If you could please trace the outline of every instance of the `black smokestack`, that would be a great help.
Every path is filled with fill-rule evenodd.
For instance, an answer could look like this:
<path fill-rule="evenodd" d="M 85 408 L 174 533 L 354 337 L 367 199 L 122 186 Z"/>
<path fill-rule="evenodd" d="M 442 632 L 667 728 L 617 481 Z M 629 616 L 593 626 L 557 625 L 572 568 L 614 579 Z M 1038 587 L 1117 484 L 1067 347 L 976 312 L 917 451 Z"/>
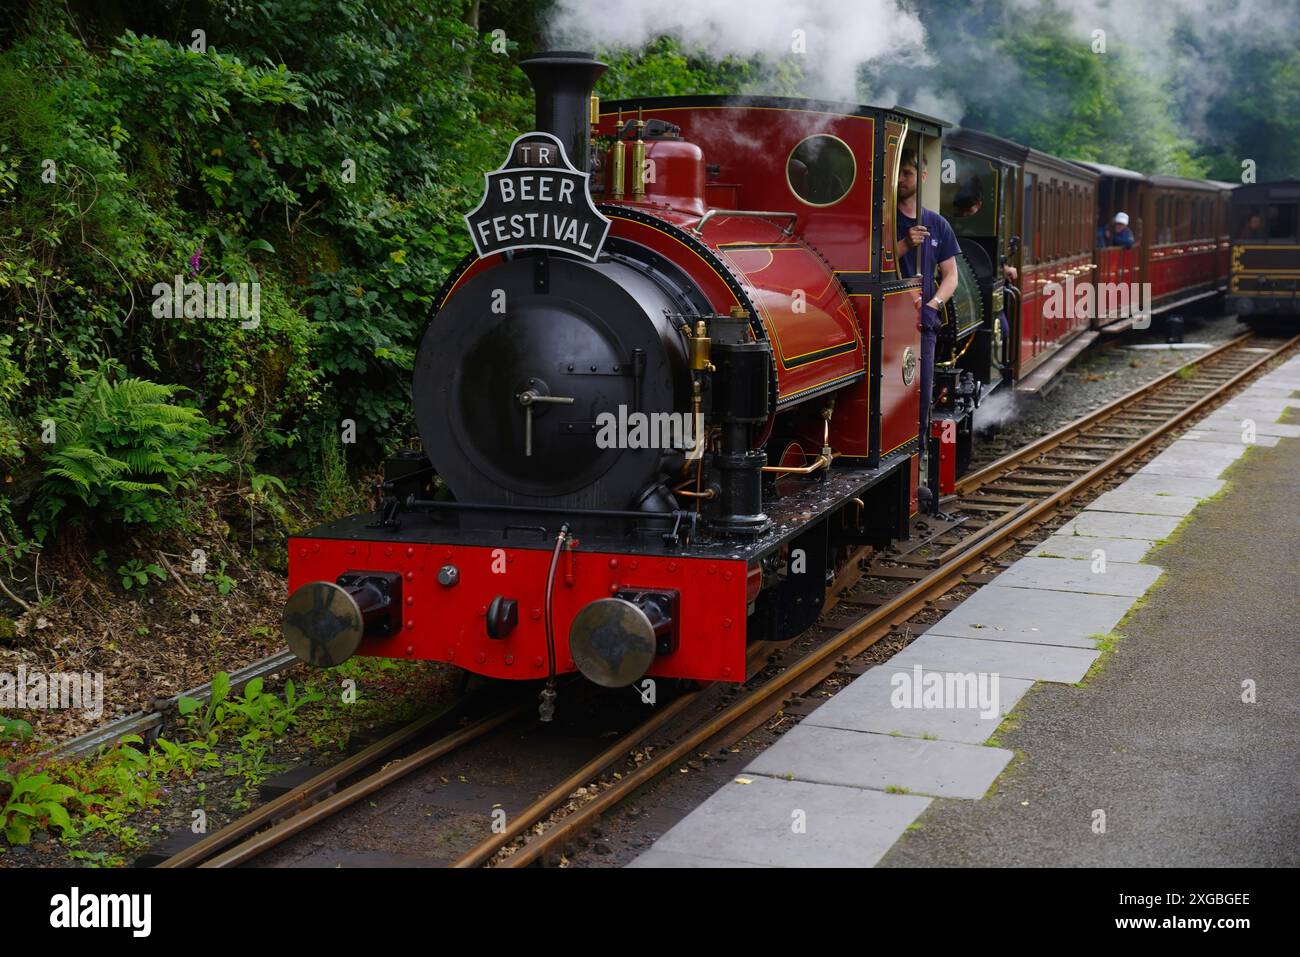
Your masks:
<path fill-rule="evenodd" d="M 536 129 L 554 134 L 561 141 L 570 160 L 577 169 L 589 172 L 590 128 L 590 96 L 597 80 L 608 68 L 607 64 L 597 61 L 591 53 L 572 51 L 551 51 L 542 53 L 520 64 L 532 83 L 535 93 Z"/>

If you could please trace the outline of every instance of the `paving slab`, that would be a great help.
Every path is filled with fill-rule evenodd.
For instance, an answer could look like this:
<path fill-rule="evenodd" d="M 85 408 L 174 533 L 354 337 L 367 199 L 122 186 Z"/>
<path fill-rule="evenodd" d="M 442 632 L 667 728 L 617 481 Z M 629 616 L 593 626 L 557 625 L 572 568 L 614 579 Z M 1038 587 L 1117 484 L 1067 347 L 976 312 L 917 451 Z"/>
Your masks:
<path fill-rule="evenodd" d="M 1198 478 L 1143 472 L 1139 471 L 1128 478 L 1122 487 L 1122 491 L 1149 492 L 1160 495 L 1186 496 L 1205 500 L 1217 494 L 1227 485 L 1225 481 L 1213 478 Z"/>
<path fill-rule="evenodd" d="M 998 579 L 999 584 L 1009 587 L 1058 590 L 1120 596 L 1139 597 L 1159 578 L 1161 571 L 1157 566 L 1107 560 L 1104 571 L 1094 571 L 1092 564 L 1075 560 L 1047 557 L 1028 556 L 1021 559 L 1003 572 Z"/>
<path fill-rule="evenodd" d="M 1018 678 L 1051 682 L 1072 683 L 1081 680 L 1101 652 L 1087 649 L 1009 641 L 992 641 L 975 638 L 957 638 L 926 632 L 886 663 L 896 668 L 908 668 L 918 664 L 925 668 L 953 671 L 993 671 L 1007 678 Z"/>
<path fill-rule="evenodd" d="M 692 857 L 772 867 L 871 867 L 930 803 L 930 798 L 916 795 L 890 794 L 877 790 L 778 779 L 756 773 L 744 773 L 748 785 L 731 780 L 656 842 L 652 850 Z M 806 830 L 796 831 L 796 811 L 802 811 Z M 653 858 L 640 866 L 656 866 Z M 787 734 L 783 741 L 799 731 L 798 727 Z M 992 751 L 971 746 L 972 751 Z M 838 732 L 863 737 L 855 732 Z"/>
<path fill-rule="evenodd" d="M 1008 750 L 992 747 L 847 730 L 810 725 L 805 722 L 791 730 L 747 767 L 745 772 L 782 778 L 791 775 L 797 781 L 885 791 L 889 788 L 901 788 L 912 794 L 973 799 L 981 798 L 1014 755 Z"/>
<path fill-rule="evenodd" d="M 678 851 L 668 851 L 653 845 L 638 857 L 625 866 L 629 868 L 662 868 L 679 869 L 724 868 L 760 868 L 761 864 L 724 858 L 708 857 L 701 855 Z"/>
<path fill-rule="evenodd" d="M 1133 563 L 1140 562 L 1155 545 L 1151 540 L 1108 538 L 1080 535 L 1053 534 L 1029 552 L 1029 556 L 1091 561 L 1096 558 L 1095 552 L 1100 550 L 1107 561 Z"/>
<path fill-rule="evenodd" d="M 1181 438 L 1188 441 L 1207 442 L 1229 445 L 1258 445 L 1268 447 L 1276 446 L 1279 440 L 1279 436 L 1256 434 L 1253 441 L 1247 442 L 1243 440 L 1241 431 L 1200 430 L 1196 429 L 1185 432 Z"/>
<path fill-rule="evenodd" d="M 1230 463 L 1183 457 L 1179 458 L 1165 458 L 1157 457 L 1140 470 L 1152 474 L 1162 474 L 1211 479 L 1220 477 Z M 1212 448 L 1215 446 L 1204 444 L 1204 448 Z"/>
<path fill-rule="evenodd" d="M 1262 379 L 1251 385 L 1242 395 L 1261 396 L 1271 398 L 1300 398 L 1297 394 L 1300 389 L 1300 385 L 1287 383 L 1283 381 L 1269 381 Z"/>
<path fill-rule="evenodd" d="M 1199 498 L 1188 496 L 1161 494 L 1149 491 L 1131 490 L 1126 487 L 1121 487 L 1104 493 L 1086 506 L 1086 510 L 1165 515 L 1182 517 L 1191 512 L 1200 502 Z"/>
<path fill-rule="evenodd" d="M 1066 646 L 1094 650 L 1098 643 L 1093 636 L 1108 634 L 1133 603 L 1128 597 L 1008 587 L 994 583 L 985 586 L 930 628 L 926 632 L 953 637 Z"/>
<path fill-rule="evenodd" d="M 927 669 L 919 664 L 897 664 L 897 657 L 865 674 L 841 690 L 806 717 L 801 724 L 966 743 L 976 745 L 986 741 L 1029 688 L 1033 680 L 1005 677 L 992 669 Z M 934 684 L 934 707 L 926 707 L 926 682 Z"/>
<path fill-rule="evenodd" d="M 1056 534 L 1138 539 L 1154 542 L 1164 539 L 1178 526 L 1182 519 L 1177 516 L 1110 512 L 1094 510 L 1084 510 L 1060 528 Z"/>
<path fill-rule="evenodd" d="M 1221 470 L 1236 461 L 1244 451 L 1245 445 L 1224 446 L 1190 442 L 1180 439 L 1153 458 L 1146 468 L 1154 470 L 1153 467 L 1162 463 L 1177 465 L 1189 464 L 1194 466 L 1201 465 L 1213 466 Z"/>
<path fill-rule="evenodd" d="M 1300 407 L 1300 399 L 1282 395 L 1272 395 L 1247 391 L 1225 402 L 1214 411 L 1219 412 L 1228 412 L 1235 415 L 1238 411 L 1257 411 L 1265 413 L 1274 412 L 1280 416 L 1290 408 Z"/>
<path fill-rule="evenodd" d="M 1200 422 L 1196 423 L 1196 427 L 1207 428 L 1221 428 L 1227 431 L 1240 431 L 1248 421 L 1255 423 L 1256 428 L 1262 425 L 1288 425 L 1283 420 L 1289 410 L 1288 407 L 1254 405 L 1246 406 L 1231 406 L 1225 405 Z M 1231 425 L 1218 425 L 1223 422 L 1231 422 Z"/>
<path fill-rule="evenodd" d="M 1196 430 L 1213 430 L 1235 432 L 1239 437 L 1243 428 L 1241 418 L 1216 414 L 1196 423 Z M 1255 419 L 1255 432 L 1257 436 L 1300 437 L 1300 426 L 1286 423 Z"/>

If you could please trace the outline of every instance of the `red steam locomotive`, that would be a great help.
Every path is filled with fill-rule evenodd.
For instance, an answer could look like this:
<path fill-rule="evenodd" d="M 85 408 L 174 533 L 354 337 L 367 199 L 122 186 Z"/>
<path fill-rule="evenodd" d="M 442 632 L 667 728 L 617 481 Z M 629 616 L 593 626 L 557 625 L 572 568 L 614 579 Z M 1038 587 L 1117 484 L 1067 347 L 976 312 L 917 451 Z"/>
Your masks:
<path fill-rule="evenodd" d="M 585 53 L 551 53 L 522 63 L 536 90 L 537 129 L 516 139 L 502 168 L 487 174 L 484 202 L 465 218 L 477 250 L 452 273 L 419 348 L 411 398 L 423 448 L 390 461 L 378 512 L 344 519 L 291 538 L 285 635 L 298 657 L 327 668 L 354 654 L 443 661 L 495 679 L 547 679 L 542 716 L 553 710 L 555 676 L 576 670 L 604 687 L 625 687 L 646 675 L 742 682 L 749 642 L 793 638 L 816 620 L 835 574 L 859 549 L 907 537 L 912 517 L 946 490 L 970 457 L 973 413 L 990 391 L 1014 383 L 1093 322 L 1035 327 L 1027 350 L 1020 294 L 1002 267 L 1010 262 L 1036 272 L 1015 229 L 1015 205 L 1033 202 L 1025 163 L 1075 180 L 1077 227 L 1059 251 L 1077 272 L 1092 256 L 1090 202 L 1098 173 L 987 138 L 961 141 L 965 166 L 980 164 L 976 212 L 960 235 L 959 289 L 930 350 L 923 350 L 918 278 L 902 278 L 895 254 L 895 186 L 904 149 L 941 168 L 943 123 L 906 110 L 772 98 L 690 97 L 597 104 L 590 94 L 604 66 Z M 929 175 L 919 198 L 928 209 L 958 198 Z M 1042 232 L 1025 242 L 1040 257 Z"/>

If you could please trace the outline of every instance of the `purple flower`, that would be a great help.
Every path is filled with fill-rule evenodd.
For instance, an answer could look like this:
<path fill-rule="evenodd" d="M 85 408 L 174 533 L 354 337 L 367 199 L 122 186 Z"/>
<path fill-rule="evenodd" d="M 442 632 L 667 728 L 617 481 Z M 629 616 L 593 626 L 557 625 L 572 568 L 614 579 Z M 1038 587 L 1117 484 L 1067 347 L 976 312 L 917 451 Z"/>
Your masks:
<path fill-rule="evenodd" d="M 199 245 L 189 260 L 191 271 L 191 275 L 197 275 L 201 267 L 201 255 L 203 247 L 203 241 L 201 240 Z"/>

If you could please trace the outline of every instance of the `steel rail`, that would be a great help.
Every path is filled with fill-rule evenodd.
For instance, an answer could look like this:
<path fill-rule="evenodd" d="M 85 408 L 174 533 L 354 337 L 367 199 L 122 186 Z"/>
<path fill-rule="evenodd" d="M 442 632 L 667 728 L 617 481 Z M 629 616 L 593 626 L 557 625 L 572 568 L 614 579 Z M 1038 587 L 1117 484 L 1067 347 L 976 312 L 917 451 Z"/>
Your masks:
<path fill-rule="evenodd" d="M 1107 419 L 1117 412 L 1167 385 L 1186 371 L 1243 346 L 1255 338 L 1253 333 L 1245 333 L 1138 387 L 1080 418 L 1072 421 L 1024 446 L 959 479 L 956 484 L 955 494 L 960 495 L 974 490 L 1002 476 Z"/>

